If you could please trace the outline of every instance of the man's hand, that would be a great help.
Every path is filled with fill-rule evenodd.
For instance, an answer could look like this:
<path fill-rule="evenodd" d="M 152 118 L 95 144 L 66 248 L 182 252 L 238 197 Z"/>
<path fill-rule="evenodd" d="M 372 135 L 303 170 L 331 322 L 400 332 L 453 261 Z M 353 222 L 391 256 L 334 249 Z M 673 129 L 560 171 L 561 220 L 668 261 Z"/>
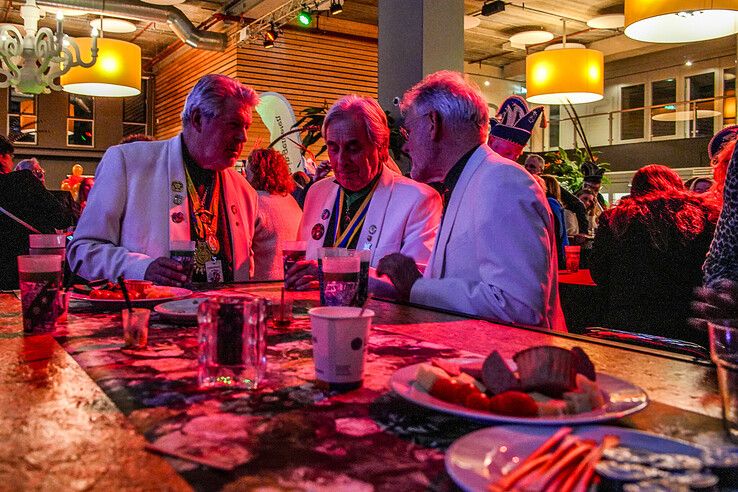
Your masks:
<path fill-rule="evenodd" d="M 152 262 L 147 269 L 144 275 L 144 279 L 151 281 L 159 285 L 172 286 L 179 287 L 183 285 L 187 282 L 188 278 L 184 273 L 184 266 L 179 262 L 166 257 L 160 257 Z"/>
<path fill-rule="evenodd" d="M 738 319 L 738 282 L 722 279 L 712 287 L 698 287 L 695 291 L 696 300 L 692 304 L 692 308 L 696 316 L 690 320 L 692 325 L 701 328 L 706 329 L 707 322 L 722 322 L 722 320 L 729 320 Z"/>
<path fill-rule="evenodd" d="M 285 288 L 288 290 L 303 290 L 318 289 L 318 268 L 317 261 L 313 260 L 303 260 L 295 263 L 288 271 L 285 278 Z"/>
<path fill-rule="evenodd" d="M 407 256 L 398 253 L 394 253 L 384 257 L 379 261 L 376 272 L 378 276 L 386 275 L 390 278 L 398 293 L 398 299 L 404 301 L 408 301 L 412 287 L 417 280 L 422 277 L 414 260 Z"/>

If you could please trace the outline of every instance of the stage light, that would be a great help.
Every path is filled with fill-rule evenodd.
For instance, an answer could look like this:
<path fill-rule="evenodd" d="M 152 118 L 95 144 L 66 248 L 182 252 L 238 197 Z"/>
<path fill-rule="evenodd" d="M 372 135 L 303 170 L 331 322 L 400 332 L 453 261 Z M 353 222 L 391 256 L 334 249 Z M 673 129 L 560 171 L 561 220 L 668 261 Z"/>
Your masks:
<path fill-rule="evenodd" d="M 481 15 L 486 16 L 490 16 L 497 13 L 501 12 L 505 10 L 505 2 L 501 0 L 495 0 L 497 1 L 488 2 L 483 5 L 481 11 Z"/>
<path fill-rule="evenodd" d="M 307 9 L 303 9 L 298 13 L 297 18 L 298 23 L 304 26 L 309 26 L 312 22 L 312 15 Z"/>
<path fill-rule="evenodd" d="M 340 0 L 332 0 L 331 5 L 329 10 L 330 14 L 331 15 L 335 15 L 340 14 L 343 10 L 342 5 Z"/>
<path fill-rule="evenodd" d="M 273 48 L 275 40 L 278 38 L 278 33 L 274 24 L 272 23 L 269 30 L 265 31 L 264 36 L 263 46 L 266 48 Z"/>

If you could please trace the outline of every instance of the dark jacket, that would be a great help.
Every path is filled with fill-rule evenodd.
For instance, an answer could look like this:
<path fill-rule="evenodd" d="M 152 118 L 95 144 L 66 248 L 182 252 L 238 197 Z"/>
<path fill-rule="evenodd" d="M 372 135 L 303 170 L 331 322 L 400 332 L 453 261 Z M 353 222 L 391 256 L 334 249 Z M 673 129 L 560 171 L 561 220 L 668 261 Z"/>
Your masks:
<path fill-rule="evenodd" d="M 707 335 L 689 327 L 687 323 L 694 288 L 701 284 L 702 275 L 701 266 L 704 261 L 711 241 L 715 226 L 705 218 L 704 230 L 693 240 L 681 241 L 675 230 L 667 246 L 660 249 L 653 246 L 647 228 L 641 220 L 633 220 L 621 237 L 615 237 L 607 212 L 600 217 L 590 261 L 591 276 L 602 290 L 604 325 L 609 328 L 651 334 L 695 342 L 707 347 Z"/>
<path fill-rule="evenodd" d="M 73 225 L 74 221 L 73 215 L 63 207 L 57 199 L 45 189 L 42 183 L 28 170 L 23 170 L 0 175 L 0 206 L 43 233 L 54 233 L 56 229 L 64 229 Z M 17 256 L 28 254 L 28 235 L 32 232 L 0 212 L 0 289 L 18 289 Z"/>

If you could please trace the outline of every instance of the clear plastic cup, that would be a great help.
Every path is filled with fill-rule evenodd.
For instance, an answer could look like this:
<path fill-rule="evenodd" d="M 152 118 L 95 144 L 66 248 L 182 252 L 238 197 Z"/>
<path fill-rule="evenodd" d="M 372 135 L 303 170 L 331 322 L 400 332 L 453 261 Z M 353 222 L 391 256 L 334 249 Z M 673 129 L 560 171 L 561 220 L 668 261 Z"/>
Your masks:
<path fill-rule="evenodd" d="M 306 241 L 285 241 L 282 245 L 283 270 L 285 279 L 288 271 L 296 262 L 305 260 L 307 243 Z"/>
<path fill-rule="evenodd" d="M 355 302 L 355 298 L 358 290 L 358 285 L 360 266 L 360 258 L 357 256 L 349 256 L 331 257 L 327 256 L 323 258 L 320 266 L 322 281 L 320 284 L 321 290 L 321 304 L 328 306 L 349 306 Z"/>
<path fill-rule="evenodd" d="M 148 336 L 149 321 L 151 310 L 140 308 L 132 308 L 129 312 L 128 308 L 121 311 L 121 317 L 123 330 L 124 346 L 127 348 L 132 348 L 136 349 L 145 348 L 147 344 Z"/>
<path fill-rule="evenodd" d="M 738 443 L 738 320 L 727 320 L 719 324 L 709 323 L 708 326 L 710 342 L 710 351 L 712 360 L 716 365 L 719 389 L 722 401 L 723 421 L 728 438 L 732 441 Z"/>
<path fill-rule="evenodd" d="M 190 279 L 192 274 L 194 263 L 194 255 L 196 247 L 195 241 L 185 241 L 175 240 L 170 242 L 170 259 L 180 262 L 183 266 L 185 275 Z"/>
<path fill-rule="evenodd" d="M 62 314 L 61 310 L 64 305 L 62 293 L 62 258 L 58 255 L 29 255 L 27 256 L 18 256 L 18 268 L 21 297 L 24 332 L 29 333 L 40 333 L 54 330 L 57 319 Z"/>

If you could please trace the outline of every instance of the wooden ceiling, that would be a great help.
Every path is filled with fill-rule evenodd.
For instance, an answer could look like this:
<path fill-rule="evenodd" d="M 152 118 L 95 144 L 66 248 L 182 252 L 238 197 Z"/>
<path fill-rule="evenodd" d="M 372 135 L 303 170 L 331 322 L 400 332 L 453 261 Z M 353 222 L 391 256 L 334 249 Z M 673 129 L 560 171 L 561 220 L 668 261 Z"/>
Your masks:
<path fill-rule="evenodd" d="M 526 50 L 513 50 L 505 47 L 511 34 L 530 29 L 544 29 L 558 36 L 562 34 L 562 17 L 567 20 L 568 41 L 587 44 L 607 38 L 621 36 L 621 32 L 616 30 L 591 30 L 586 25 L 587 20 L 603 13 L 622 12 L 622 0 L 532 0 L 508 2 L 504 11 L 487 17 L 480 15 L 483 0 L 464 0 L 465 14 L 477 16 L 481 21 L 480 26 L 465 31 L 464 61 L 503 67 L 525 58 Z M 230 1 L 198 0 L 189 0 L 178 6 L 196 26 L 206 21 L 217 12 L 242 15 L 246 18 L 261 15 L 284 1 L 280 0 L 234 0 Z M 144 58 L 154 58 L 178 39 L 166 25 L 141 21 L 133 21 L 138 28 L 134 33 L 109 36 L 135 42 L 142 47 Z M 376 25 L 378 20 L 378 0 L 346 0 L 340 18 L 363 23 Z M 65 31 L 72 35 L 89 35 L 89 22 L 93 16 L 65 17 Z M 0 20 L 13 23 L 22 23 L 19 13 L 19 6 L 24 2 L 3 0 L 0 4 Z M 53 19 L 43 19 L 41 25 L 53 25 Z M 539 50 L 544 46 L 535 46 L 528 49 Z"/>

